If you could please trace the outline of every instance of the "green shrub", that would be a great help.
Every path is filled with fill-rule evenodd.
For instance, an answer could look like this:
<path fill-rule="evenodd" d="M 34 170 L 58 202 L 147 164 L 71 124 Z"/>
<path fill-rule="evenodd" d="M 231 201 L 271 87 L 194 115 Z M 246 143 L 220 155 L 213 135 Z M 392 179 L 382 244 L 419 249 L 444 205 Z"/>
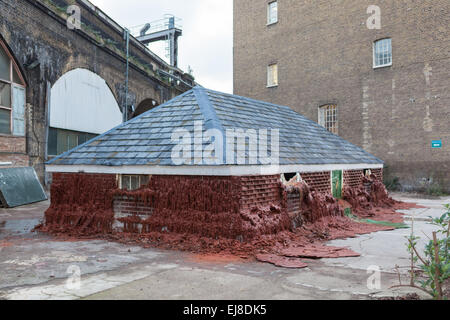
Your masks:
<path fill-rule="evenodd" d="M 436 196 L 445 196 L 446 194 L 443 190 L 442 186 L 438 183 L 433 183 L 433 184 L 427 187 L 425 191 L 425 192 L 427 195 Z"/>
<path fill-rule="evenodd" d="M 446 211 L 440 218 L 433 218 L 431 223 L 439 228 L 438 232 L 433 232 L 433 236 L 425 246 L 425 250 L 423 254 L 418 254 L 416 246 L 419 238 L 412 233 L 408 238 L 408 251 L 411 256 L 411 282 L 409 286 L 419 288 L 428 293 L 434 298 L 439 300 L 446 299 L 443 295 L 443 284 L 447 282 L 450 277 L 450 262 L 449 247 L 450 239 L 449 235 L 450 231 L 450 204 L 445 205 Z M 422 263 L 419 267 L 424 273 L 424 279 L 416 281 L 414 274 L 415 263 L 419 261 Z M 439 239 L 436 235 L 443 236 Z M 420 286 L 416 286 L 416 282 L 420 284 Z"/>
<path fill-rule="evenodd" d="M 401 185 L 399 181 L 399 177 L 392 177 L 394 178 L 385 177 L 384 181 L 383 182 L 386 187 L 389 191 L 397 191 L 401 189 Z"/>

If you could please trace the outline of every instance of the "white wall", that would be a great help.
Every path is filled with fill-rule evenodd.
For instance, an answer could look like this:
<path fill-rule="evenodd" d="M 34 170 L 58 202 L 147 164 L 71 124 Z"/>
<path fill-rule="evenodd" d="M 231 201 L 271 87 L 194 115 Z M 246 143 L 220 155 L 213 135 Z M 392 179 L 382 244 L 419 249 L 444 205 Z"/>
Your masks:
<path fill-rule="evenodd" d="M 50 111 L 50 126 L 56 128 L 99 134 L 103 133 L 118 125 L 122 122 L 122 114 L 116 101 L 111 91 L 104 80 L 96 74 L 86 69 L 75 69 L 64 74 L 53 86 L 51 90 Z"/>

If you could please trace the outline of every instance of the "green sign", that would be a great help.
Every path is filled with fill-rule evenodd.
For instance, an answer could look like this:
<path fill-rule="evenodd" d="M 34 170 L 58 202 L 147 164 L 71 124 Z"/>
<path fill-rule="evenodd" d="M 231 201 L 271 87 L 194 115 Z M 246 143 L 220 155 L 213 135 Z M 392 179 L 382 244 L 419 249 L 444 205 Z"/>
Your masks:
<path fill-rule="evenodd" d="M 432 148 L 442 148 L 442 140 L 433 140 L 432 143 Z"/>

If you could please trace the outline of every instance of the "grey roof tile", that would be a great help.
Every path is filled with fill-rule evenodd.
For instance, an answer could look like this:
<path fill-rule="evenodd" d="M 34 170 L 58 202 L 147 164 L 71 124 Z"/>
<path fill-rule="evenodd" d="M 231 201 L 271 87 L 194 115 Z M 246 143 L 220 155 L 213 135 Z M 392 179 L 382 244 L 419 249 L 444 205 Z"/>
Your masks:
<path fill-rule="evenodd" d="M 172 134 L 176 129 L 185 128 L 194 138 L 194 121 L 203 120 L 203 130 L 214 128 L 224 133 L 229 129 L 252 129 L 256 130 L 267 129 L 267 143 L 261 142 L 261 147 L 266 145 L 269 153 L 271 152 L 271 129 L 279 129 L 280 153 L 280 164 L 382 164 L 382 161 L 362 149 L 331 133 L 319 125 L 287 107 L 196 87 L 164 104 L 149 111 L 119 126 L 52 160 L 49 164 L 76 165 L 112 165 L 116 166 L 127 165 L 172 165 L 171 153 L 174 143 L 171 139 Z M 204 147 L 210 142 L 203 142 Z"/>

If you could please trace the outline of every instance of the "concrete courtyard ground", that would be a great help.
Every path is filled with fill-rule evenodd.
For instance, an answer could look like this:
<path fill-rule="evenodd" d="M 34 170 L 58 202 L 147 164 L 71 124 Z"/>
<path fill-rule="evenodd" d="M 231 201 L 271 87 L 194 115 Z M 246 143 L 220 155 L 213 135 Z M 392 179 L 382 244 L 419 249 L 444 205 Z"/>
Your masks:
<path fill-rule="evenodd" d="M 416 291 L 422 298 L 429 298 L 418 290 L 407 288 L 389 289 L 398 283 L 398 276 L 394 269 L 396 265 L 400 267 L 402 282 L 407 283 L 407 268 L 410 263 L 405 244 L 411 229 L 402 229 L 373 233 L 349 239 L 330 241 L 330 245 L 349 247 L 355 251 L 361 253 L 360 257 L 335 259 L 305 260 L 309 266 L 304 269 L 286 269 L 263 263 L 233 259 L 214 261 L 191 253 L 144 248 L 99 240 L 87 241 L 59 241 L 47 235 L 30 232 L 43 218 L 44 211 L 49 205 L 49 201 L 13 209 L 0 209 L 0 299 L 247 299 L 376 299 L 382 297 L 402 296 Z M 421 236 L 421 247 L 427 240 L 425 234 L 429 236 L 434 229 L 429 223 L 429 216 L 437 217 L 444 213 L 443 205 L 450 202 L 450 198 L 426 199 L 403 194 L 394 194 L 395 199 L 417 203 L 428 208 L 404 211 L 409 226 L 414 218 L 414 230 L 416 235 Z M 375 266 L 380 269 L 380 287 L 368 289 L 367 283 L 373 272 L 367 270 Z M 74 284 L 79 272 L 79 287 Z"/>

